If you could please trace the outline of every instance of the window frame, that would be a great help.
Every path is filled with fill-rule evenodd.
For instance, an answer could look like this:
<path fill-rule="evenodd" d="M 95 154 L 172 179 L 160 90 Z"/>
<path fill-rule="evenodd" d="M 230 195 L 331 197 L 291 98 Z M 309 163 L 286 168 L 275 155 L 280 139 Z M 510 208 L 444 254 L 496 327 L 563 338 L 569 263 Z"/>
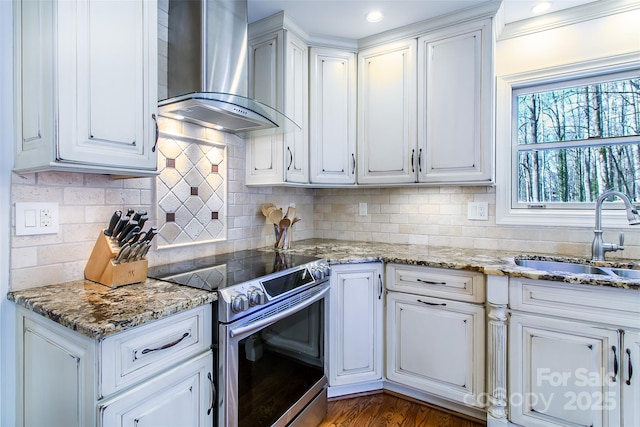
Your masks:
<path fill-rule="evenodd" d="M 569 226 L 593 228 L 595 222 L 593 204 L 591 209 L 582 206 L 577 208 L 567 204 L 560 208 L 547 204 L 545 208 L 525 208 L 522 203 L 519 207 L 514 207 L 517 203 L 517 174 L 514 154 L 518 151 L 514 140 L 516 136 L 513 124 L 517 107 L 514 103 L 514 92 L 531 86 L 547 87 L 572 85 L 601 76 L 611 76 L 640 70 L 640 53 L 634 53 L 548 68 L 504 76 L 497 76 L 496 84 L 496 223 L 508 225 Z M 603 220 L 608 226 L 623 227 L 628 226 L 624 210 L 604 209 Z"/>

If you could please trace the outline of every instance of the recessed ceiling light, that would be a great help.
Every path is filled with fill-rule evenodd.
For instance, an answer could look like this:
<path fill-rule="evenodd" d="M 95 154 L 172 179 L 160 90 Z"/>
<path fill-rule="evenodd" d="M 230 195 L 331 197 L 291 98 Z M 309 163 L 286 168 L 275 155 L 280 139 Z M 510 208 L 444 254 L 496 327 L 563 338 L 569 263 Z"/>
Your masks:
<path fill-rule="evenodd" d="M 551 8 L 551 2 L 541 2 L 537 4 L 531 9 L 534 14 L 539 14 L 544 12 Z"/>
<path fill-rule="evenodd" d="M 367 12 L 366 19 L 367 21 L 372 22 L 380 22 L 384 17 L 384 15 L 379 11 L 372 11 L 368 13 Z"/>

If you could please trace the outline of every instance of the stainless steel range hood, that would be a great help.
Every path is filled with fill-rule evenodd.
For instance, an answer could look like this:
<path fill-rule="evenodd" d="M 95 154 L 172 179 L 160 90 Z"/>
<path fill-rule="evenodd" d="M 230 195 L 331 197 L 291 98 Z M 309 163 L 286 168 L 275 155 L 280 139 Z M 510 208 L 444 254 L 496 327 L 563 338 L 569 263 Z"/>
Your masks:
<path fill-rule="evenodd" d="M 279 133 L 287 133 L 300 130 L 300 126 L 272 107 L 247 97 L 247 0 L 169 0 L 167 70 L 168 98 L 158 103 L 158 115 L 186 121 L 208 127 L 245 136 Z"/>

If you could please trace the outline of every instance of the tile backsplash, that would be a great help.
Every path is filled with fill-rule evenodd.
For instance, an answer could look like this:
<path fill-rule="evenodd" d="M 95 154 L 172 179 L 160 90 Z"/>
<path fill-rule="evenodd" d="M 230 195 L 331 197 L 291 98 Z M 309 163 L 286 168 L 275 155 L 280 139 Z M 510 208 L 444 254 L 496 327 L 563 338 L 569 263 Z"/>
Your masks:
<path fill-rule="evenodd" d="M 187 244 L 221 241 L 226 240 L 227 232 L 226 210 L 227 206 L 227 162 L 226 148 L 221 141 L 187 139 L 176 136 L 162 136 L 158 141 L 158 168 L 160 173 L 156 181 L 158 241 L 158 247 L 168 247 Z"/>

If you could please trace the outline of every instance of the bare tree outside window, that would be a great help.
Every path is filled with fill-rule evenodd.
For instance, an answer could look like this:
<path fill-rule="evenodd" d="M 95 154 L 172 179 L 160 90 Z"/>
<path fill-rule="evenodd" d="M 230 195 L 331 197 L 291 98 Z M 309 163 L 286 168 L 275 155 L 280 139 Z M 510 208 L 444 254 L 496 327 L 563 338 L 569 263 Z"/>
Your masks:
<path fill-rule="evenodd" d="M 640 92 L 640 77 L 627 78 L 604 80 L 548 90 L 528 87 L 514 92 L 517 109 L 514 156 L 517 166 L 517 202 L 523 204 L 568 204 L 593 203 L 602 192 L 608 189 L 615 189 L 626 194 L 633 200 L 640 201 Z"/>

